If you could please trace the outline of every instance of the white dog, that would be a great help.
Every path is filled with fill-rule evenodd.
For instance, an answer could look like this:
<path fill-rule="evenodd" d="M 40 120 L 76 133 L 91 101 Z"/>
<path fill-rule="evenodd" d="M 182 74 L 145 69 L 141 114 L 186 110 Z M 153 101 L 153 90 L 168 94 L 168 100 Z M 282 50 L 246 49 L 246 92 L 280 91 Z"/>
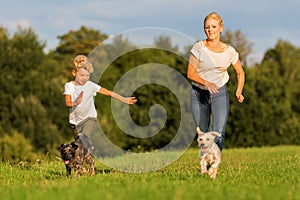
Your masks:
<path fill-rule="evenodd" d="M 216 177 L 218 167 L 221 163 L 221 152 L 218 146 L 215 142 L 215 138 L 217 137 L 221 137 L 221 134 L 217 132 L 213 131 L 204 133 L 201 131 L 199 127 L 198 126 L 196 130 L 198 134 L 198 140 L 197 138 L 198 145 L 201 149 L 200 158 L 201 173 L 204 174 L 209 173 L 207 174 L 211 177 L 209 178 L 215 179 Z"/>

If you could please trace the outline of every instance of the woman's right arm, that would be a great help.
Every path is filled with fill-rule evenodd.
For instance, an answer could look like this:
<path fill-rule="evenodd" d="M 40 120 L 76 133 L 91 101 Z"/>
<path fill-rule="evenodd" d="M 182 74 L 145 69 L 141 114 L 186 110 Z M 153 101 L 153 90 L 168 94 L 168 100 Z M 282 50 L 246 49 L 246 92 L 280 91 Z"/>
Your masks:
<path fill-rule="evenodd" d="M 199 61 L 195 56 L 191 54 L 189 60 L 187 74 L 187 78 L 193 81 L 201 84 L 206 86 L 210 93 L 215 94 L 217 94 L 219 91 L 219 87 L 213 83 L 205 80 L 199 76 L 195 67 L 199 65 Z"/>
<path fill-rule="evenodd" d="M 200 77 L 197 73 L 196 69 L 199 64 L 199 60 L 193 55 L 191 54 L 189 58 L 188 68 L 187 73 L 187 78 L 195 82 L 205 85 L 205 80 L 201 78 Z"/>

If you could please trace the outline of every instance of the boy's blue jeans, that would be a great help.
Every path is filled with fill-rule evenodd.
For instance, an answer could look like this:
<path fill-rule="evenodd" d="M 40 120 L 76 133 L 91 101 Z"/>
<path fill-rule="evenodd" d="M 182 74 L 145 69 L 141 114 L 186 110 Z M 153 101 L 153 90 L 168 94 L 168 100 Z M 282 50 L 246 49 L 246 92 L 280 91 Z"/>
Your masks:
<path fill-rule="evenodd" d="M 222 86 L 224 87 L 219 88 L 219 94 L 210 94 L 208 90 L 204 90 L 199 88 L 195 86 L 192 86 L 190 98 L 190 105 L 193 116 L 195 123 L 203 132 L 214 131 L 221 133 L 222 137 L 217 139 L 216 142 L 220 149 L 222 150 L 224 145 L 226 124 L 228 117 L 229 107 L 230 103 L 226 85 Z"/>

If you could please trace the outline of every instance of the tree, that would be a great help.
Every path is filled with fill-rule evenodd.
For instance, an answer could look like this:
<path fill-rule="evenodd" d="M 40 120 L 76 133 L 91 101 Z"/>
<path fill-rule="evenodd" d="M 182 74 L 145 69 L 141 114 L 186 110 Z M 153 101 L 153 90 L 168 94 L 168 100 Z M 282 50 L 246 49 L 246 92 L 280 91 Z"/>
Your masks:
<path fill-rule="evenodd" d="M 165 50 L 171 51 L 175 53 L 176 53 L 180 50 L 178 50 L 178 46 L 173 46 L 171 39 L 167 36 L 162 35 L 160 36 L 154 40 L 154 45 L 159 48 L 161 48 Z"/>
<path fill-rule="evenodd" d="M 1 129 L 5 130 L 5 134 L 9 135 L 16 131 L 27 139 L 32 142 L 35 151 L 39 151 L 46 152 L 55 146 L 56 142 L 61 142 L 61 135 L 49 115 L 48 115 L 54 107 L 47 107 L 51 101 L 51 96 L 45 96 L 45 91 L 52 90 L 48 83 L 52 82 L 52 72 L 51 68 L 43 68 L 44 64 L 47 59 L 43 51 L 45 43 L 40 41 L 32 29 L 23 29 L 19 28 L 17 32 L 11 37 L 2 30 L 2 43 L 1 48 L 5 48 L 4 55 L 0 60 L 2 68 L 0 83 L 2 87 L 0 94 L 1 112 Z"/>
<path fill-rule="evenodd" d="M 300 140 L 300 136 L 294 137 L 293 136 L 299 135 L 299 123 L 295 123 L 296 119 L 300 120 L 299 103 L 295 98 L 300 94 L 298 89 L 300 85 L 299 83 L 300 79 L 299 73 L 300 69 L 299 60 L 300 62 L 299 50 L 288 42 L 286 41 L 279 40 L 274 48 L 267 51 L 261 65 L 256 71 L 257 80 L 256 85 L 256 89 L 258 92 L 258 99 L 264 107 L 263 111 L 264 115 L 264 125 L 261 127 L 270 132 L 268 136 L 270 139 L 269 144 L 289 143 L 290 144 L 299 144 Z M 295 138 L 292 140 L 288 139 L 290 138 Z"/>
<path fill-rule="evenodd" d="M 286 144 L 300 144 L 300 138 L 299 134 L 300 130 L 299 119 L 300 121 L 299 106 L 299 101 L 295 100 L 300 96 L 298 91 L 300 80 L 299 72 L 300 68 L 299 63 L 299 50 L 288 42 L 279 40 L 275 47 L 267 51 L 261 64 L 251 68 L 245 68 L 246 72 L 246 82 L 244 91 L 245 101 L 242 105 L 236 104 L 234 98 L 230 100 L 232 104 L 228 121 L 228 139 L 226 144 L 230 146 L 260 146 Z M 229 91 L 231 86 L 229 84 Z"/>
<path fill-rule="evenodd" d="M 2 72 L 0 75 L 0 83 L 2 87 L 0 94 L 1 95 L 0 102 L 3 109 L 1 113 L 1 126 L 6 127 L 4 130 L 10 130 L 12 127 L 12 123 L 10 123 L 14 121 L 10 115 L 12 108 L 11 104 L 16 96 L 22 94 L 26 95 L 36 91 L 34 91 L 35 86 L 34 81 L 31 76 L 32 71 L 40 64 L 43 58 L 43 53 L 44 43 L 40 43 L 37 37 L 34 32 L 30 29 L 20 29 L 14 34 L 12 38 L 2 29 L 1 48 L 3 48 L 1 55 L 0 65 L 2 66 Z"/>
<path fill-rule="evenodd" d="M 71 72 L 73 64 L 73 60 L 75 56 L 81 54 L 86 56 L 95 48 L 99 45 L 101 45 L 102 41 L 108 38 L 108 35 L 101 32 L 97 30 L 88 28 L 82 25 L 79 30 L 71 30 L 67 33 L 63 35 L 57 36 L 60 41 L 58 45 L 55 50 L 49 53 L 55 60 L 59 62 L 58 66 L 63 70 L 64 76 L 68 79 L 72 78 Z"/>
<path fill-rule="evenodd" d="M 101 44 L 102 41 L 108 38 L 107 34 L 103 34 L 99 31 L 98 30 L 90 29 L 82 25 L 78 31 L 71 30 L 66 34 L 57 37 L 61 41 L 55 50 L 56 55 L 57 54 L 64 55 L 74 55 L 81 54 L 88 55 L 96 46 Z"/>
<path fill-rule="evenodd" d="M 240 59 L 243 64 L 246 65 L 247 60 L 247 56 L 252 52 L 252 48 L 253 44 L 247 40 L 246 36 L 239 30 L 238 29 L 235 33 L 231 32 L 233 31 L 227 30 L 225 31 L 225 35 L 222 35 L 222 39 L 224 42 L 229 44 L 233 46 L 239 53 Z"/>

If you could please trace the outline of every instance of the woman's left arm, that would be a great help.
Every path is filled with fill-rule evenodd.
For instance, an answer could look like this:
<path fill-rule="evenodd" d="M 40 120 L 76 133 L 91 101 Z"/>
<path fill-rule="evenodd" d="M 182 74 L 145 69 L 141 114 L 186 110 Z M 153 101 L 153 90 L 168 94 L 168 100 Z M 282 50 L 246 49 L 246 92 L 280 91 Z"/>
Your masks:
<path fill-rule="evenodd" d="M 237 100 L 238 101 L 242 103 L 244 99 L 244 95 L 243 97 L 242 92 L 244 86 L 245 80 L 245 74 L 241 63 L 239 59 L 233 66 L 236 72 L 237 76 L 238 84 L 236 92 L 236 96 Z"/>

